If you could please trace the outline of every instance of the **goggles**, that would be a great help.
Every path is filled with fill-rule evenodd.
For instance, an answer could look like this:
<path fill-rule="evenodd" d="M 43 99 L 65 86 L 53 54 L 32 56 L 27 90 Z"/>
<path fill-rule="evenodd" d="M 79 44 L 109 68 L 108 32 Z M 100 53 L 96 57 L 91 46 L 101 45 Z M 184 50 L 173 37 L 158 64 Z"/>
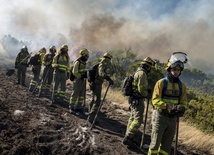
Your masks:
<path fill-rule="evenodd" d="M 179 61 L 177 61 L 171 64 L 171 68 L 173 68 L 177 66 L 180 66 L 181 69 L 184 69 L 184 65 L 182 61 L 181 63 L 180 59 Z"/>

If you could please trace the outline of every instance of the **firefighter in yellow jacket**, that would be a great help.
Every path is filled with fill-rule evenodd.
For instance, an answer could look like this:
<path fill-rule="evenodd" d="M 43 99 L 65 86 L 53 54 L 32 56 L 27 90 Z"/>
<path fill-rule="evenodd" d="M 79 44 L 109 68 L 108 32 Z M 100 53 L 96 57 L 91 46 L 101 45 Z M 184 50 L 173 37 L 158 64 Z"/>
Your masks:
<path fill-rule="evenodd" d="M 68 54 L 68 47 L 67 45 L 63 45 L 58 52 L 58 54 L 53 58 L 52 67 L 54 68 L 53 79 L 53 86 L 52 99 L 52 103 L 55 103 L 59 101 L 59 102 L 63 102 L 65 97 L 66 85 L 66 80 L 69 79 L 70 63 L 70 58 Z M 58 90 L 59 84 L 60 86 L 60 90 Z"/>
<path fill-rule="evenodd" d="M 53 59 L 56 53 L 56 48 L 55 46 L 51 46 L 48 53 L 46 54 L 45 55 L 43 59 L 42 64 L 45 66 L 42 77 L 42 81 L 39 91 L 39 96 L 43 96 L 41 95 L 47 96 L 49 95 L 51 88 L 51 86 L 53 78 L 53 72 L 54 70 L 52 66 Z"/>
<path fill-rule="evenodd" d="M 38 84 L 40 76 L 41 69 L 42 65 L 42 61 L 46 52 L 46 50 L 43 46 L 43 48 L 38 51 L 40 52 L 38 52 L 34 55 L 38 55 L 38 59 L 34 61 L 33 59 L 33 62 L 31 57 L 29 64 L 32 65 L 32 71 L 34 76 L 30 83 L 29 90 L 29 91 L 33 92 L 31 91 L 35 91 L 36 87 Z"/>
<path fill-rule="evenodd" d="M 179 60 L 172 63 L 170 62 L 169 61 L 166 68 L 167 72 L 166 78 L 161 79 L 157 81 L 154 90 L 152 97 L 152 103 L 154 107 L 153 113 L 152 116 L 152 130 L 151 141 L 149 149 L 148 155 L 168 155 L 170 154 L 171 146 L 175 132 L 176 128 L 176 123 L 177 117 L 183 116 L 185 109 L 184 105 L 187 103 L 187 98 L 186 85 L 182 82 L 180 81 L 179 76 L 181 75 L 181 71 L 184 69 L 184 65 L 182 61 Z"/>
<path fill-rule="evenodd" d="M 21 82 L 22 86 L 26 86 L 25 81 L 26 77 L 26 73 L 28 65 L 28 61 L 30 56 L 28 51 L 27 46 L 23 46 L 21 49 L 21 51 L 17 54 L 15 62 L 15 68 L 17 68 L 18 77 L 17 84 L 20 84 Z"/>
<path fill-rule="evenodd" d="M 92 100 L 89 106 L 90 106 L 89 110 L 89 114 L 87 120 L 87 125 L 90 126 L 91 126 L 96 115 L 98 109 L 101 103 L 101 97 L 102 85 L 105 79 L 106 80 L 109 82 L 109 85 L 113 85 L 114 83 L 114 82 L 111 78 L 111 77 L 114 73 L 114 70 L 112 65 L 111 60 L 113 57 L 110 53 L 105 53 L 101 59 L 100 63 L 98 67 L 98 71 L 96 76 L 95 77 L 95 81 L 92 83 L 91 84 L 90 88 L 93 92 Z"/>
<path fill-rule="evenodd" d="M 80 55 L 80 57 L 76 60 L 74 62 L 73 67 L 74 65 L 72 72 L 76 78 L 74 79 L 73 84 L 73 92 L 71 95 L 70 99 L 70 103 L 69 108 L 70 112 L 74 112 L 77 114 L 83 114 L 83 110 L 84 94 L 86 90 L 85 91 L 86 86 L 85 85 L 86 83 L 85 79 L 87 78 L 87 74 L 86 63 L 89 57 L 89 52 L 88 50 L 84 48 L 85 49 L 81 49 L 79 53 Z"/>
<path fill-rule="evenodd" d="M 135 145 L 135 143 L 133 139 L 133 137 L 137 132 L 142 123 L 143 119 L 144 107 L 144 99 L 149 97 L 148 96 L 151 94 L 151 90 L 149 93 L 148 82 L 148 74 L 151 70 L 154 65 L 155 65 L 155 61 L 153 60 L 149 57 L 148 57 L 144 59 L 141 64 L 138 68 L 134 75 L 134 80 L 132 84 L 133 86 L 133 94 L 134 95 L 130 96 L 129 101 L 131 112 L 130 117 L 128 122 L 126 131 L 125 136 L 123 140 L 123 144 L 128 146 L 131 147 Z"/>

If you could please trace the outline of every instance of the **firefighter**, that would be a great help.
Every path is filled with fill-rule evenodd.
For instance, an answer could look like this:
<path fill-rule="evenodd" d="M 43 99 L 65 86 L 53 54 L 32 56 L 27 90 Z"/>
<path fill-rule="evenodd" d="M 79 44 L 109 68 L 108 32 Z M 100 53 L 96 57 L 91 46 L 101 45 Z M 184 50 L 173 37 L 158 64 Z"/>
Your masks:
<path fill-rule="evenodd" d="M 187 103 L 187 98 L 186 85 L 182 82 L 180 81 L 179 76 L 181 75 L 181 71 L 184 69 L 184 65 L 182 61 L 178 60 L 174 62 L 173 63 L 169 61 L 166 68 L 165 68 L 167 72 L 166 77 L 165 79 L 161 79 L 157 81 L 155 85 L 154 90 L 152 97 L 152 103 L 154 107 L 153 113 L 152 116 L 152 128 L 151 141 L 149 149 L 148 155 L 168 155 L 170 154 L 171 146 L 175 132 L 176 128 L 176 123 L 177 117 L 183 116 L 185 109 L 184 105 Z"/>
<path fill-rule="evenodd" d="M 132 83 L 133 88 L 133 92 L 132 96 L 129 97 L 130 111 L 131 109 L 130 115 L 127 126 L 125 136 L 123 140 L 123 144 L 128 146 L 131 147 L 135 145 L 135 141 L 134 141 L 133 137 L 137 132 L 142 123 L 143 119 L 144 107 L 144 102 L 145 98 L 149 98 L 151 91 L 148 87 L 148 75 L 155 63 L 156 62 L 149 57 L 148 57 L 144 59 L 141 64 L 137 69 L 137 70 L 134 75 L 134 79 Z"/>
<path fill-rule="evenodd" d="M 29 90 L 31 92 L 33 92 L 36 88 L 36 87 L 38 84 L 40 76 L 41 69 L 42 65 L 42 61 L 46 52 L 46 48 L 44 47 L 41 49 L 30 59 L 29 64 L 32 65 L 32 71 L 34 76 L 30 83 Z"/>
<path fill-rule="evenodd" d="M 87 49 L 83 48 L 84 49 L 81 49 L 79 53 L 80 55 L 78 59 L 74 61 L 73 65 L 73 69 L 72 72 L 75 77 L 74 81 L 73 82 L 73 92 L 71 95 L 70 99 L 70 103 L 69 108 L 70 112 L 74 112 L 78 115 L 79 114 L 83 114 L 83 110 L 84 94 L 86 90 L 85 81 L 86 83 L 85 79 L 87 78 L 87 74 L 86 63 L 89 57 L 89 52 Z"/>
<path fill-rule="evenodd" d="M 42 81 L 39 91 L 39 96 L 43 96 L 42 95 L 46 96 L 50 94 L 51 87 L 53 76 L 53 72 L 54 70 L 52 66 L 53 59 L 56 53 L 56 48 L 55 46 L 51 46 L 49 50 L 49 51 L 50 52 L 45 55 L 43 60 L 42 63 L 45 66 L 42 77 Z"/>
<path fill-rule="evenodd" d="M 113 57 L 110 53 L 105 53 L 101 59 L 100 63 L 98 67 L 98 71 L 95 77 L 95 80 L 92 84 L 91 82 L 90 88 L 92 91 L 92 100 L 89 106 L 89 114 L 87 120 L 87 126 L 91 126 L 96 115 L 98 109 L 101 103 L 101 99 L 102 85 L 104 81 L 104 79 L 108 81 L 110 86 L 114 84 L 114 81 L 110 78 L 114 73 L 113 65 L 112 65 L 111 61 Z"/>
<path fill-rule="evenodd" d="M 23 86 L 27 87 L 26 86 L 25 82 L 26 76 L 27 67 L 29 66 L 28 63 L 29 57 L 30 57 L 27 46 L 23 46 L 18 54 L 17 54 L 15 62 L 15 67 L 17 70 L 18 74 L 17 78 L 18 76 L 17 84 L 20 84 L 21 82 L 22 86 Z"/>
<path fill-rule="evenodd" d="M 66 45 L 62 45 L 56 56 L 54 56 L 52 64 L 53 69 L 54 67 L 53 80 L 53 84 L 52 99 L 52 103 L 61 102 L 61 103 L 64 102 L 66 87 L 66 80 L 69 79 L 70 63 L 70 58 L 68 54 L 68 46 Z M 60 84 L 60 90 L 58 90 L 59 88 L 58 88 Z"/>

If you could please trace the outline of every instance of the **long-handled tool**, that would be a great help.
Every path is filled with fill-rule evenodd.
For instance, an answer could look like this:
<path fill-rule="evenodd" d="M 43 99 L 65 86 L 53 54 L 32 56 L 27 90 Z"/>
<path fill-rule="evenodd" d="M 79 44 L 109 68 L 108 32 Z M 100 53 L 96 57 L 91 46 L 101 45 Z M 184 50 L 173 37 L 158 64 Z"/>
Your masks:
<path fill-rule="evenodd" d="M 146 128 L 147 119 L 149 104 L 149 97 L 147 100 L 146 112 L 145 115 L 144 125 L 142 137 L 140 147 L 141 150 L 143 148 L 146 149 L 148 148 L 148 145 L 146 144 L 144 144 L 144 140 Z"/>
<path fill-rule="evenodd" d="M 47 77 L 48 77 L 49 71 L 51 67 L 50 65 L 49 67 L 44 77 L 43 75 L 42 78 L 38 80 L 38 81 L 35 86 L 35 87 L 32 92 L 32 94 L 35 94 L 40 84 L 41 86 L 42 82 L 46 81 Z"/>
<path fill-rule="evenodd" d="M 177 155 L 177 151 L 178 139 L 179 125 L 179 117 L 177 117 L 176 126 L 176 136 L 174 150 L 174 155 Z"/>
<path fill-rule="evenodd" d="M 57 70 L 56 68 L 55 70 L 55 74 L 53 74 L 53 78 L 52 91 L 51 99 L 52 105 L 55 101 L 56 97 L 55 96 L 55 90 L 56 92 L 55 88 L 56 78 L 57 74 L 56 76 L 57 72 L 56 74 Z"/>
<path fill-rule="evenodd" d="M 94 125 L 98 114 L 101 108 L 106 96 L 110 86 L 110 83 L 107 88 L 102 101 L 99 106 L 94 119 L 91 125 L 91 129 L 90 127 L 91 131 Z"/>
<path fill-rule="evenodd" d="M 86 114 L 85 110 L 86 108 L 86 78 L 84 78 L 84 97 L 83 110 L 84 114 Z"/>
<path fill-rule="evenodd" d="M 51 65 L 49 66 L 48 67 L 46 74 L 42 76 L 41 80 L 38 81 L 40 82 L 38 82 L 36 87 L 35 88 L 36 90 L 39 85 L 43 85 L 47 83 L 47 79 L 49 74 L 49 72 L 51 69 L 52 68 Z M 42 95 L 42 91 L 43 90 L 39 91 L 38 97 L 40 97 Z M 41 87 L 41 89 L 42 89 L 42 88 Z"/>

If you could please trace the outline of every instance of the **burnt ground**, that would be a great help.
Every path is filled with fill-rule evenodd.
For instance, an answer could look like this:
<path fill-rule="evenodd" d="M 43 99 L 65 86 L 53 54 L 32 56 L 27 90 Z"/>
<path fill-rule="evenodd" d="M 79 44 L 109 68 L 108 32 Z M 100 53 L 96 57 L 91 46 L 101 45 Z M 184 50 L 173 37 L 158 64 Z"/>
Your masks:
<path fill-rule="evenodd" d="M 128 155 L 147 154 L 137 149 L 132 149 L 128 148 L 121 143 L 125 132 L 127 122 L 129 117 L 128 108 L 122 107 L 116 103 L 112 103 L 106 100 L 98 116 L 96 125 L 92 130 L 85 126 L 86 122 L 86 116 L 77 116 L 69 113 L 68 108 L 68 103 L 72 88 L 72 84 L 68 85 L 66 96 L 67 103 L 61 104 L 51 104 L 50 98 L 38 97 L 28 92 L 28 88 L 20 85 L 16 85 L 16 73 L 9 77 L 5 75 L 6 69 L 1 67 L 0 70 L 0 138 L 0 154 L 3 155 L 68 155 L 80 155 L 78 154 L 87 155 Z M 199 152 L 199 150 L 195 150 L 178 144 L 178 155 L 197 155 L 208 154 L 205 152 Z M 148 119 L 147 130 L 145 140 L 148 145 L 150 141 L 151 126 L 150 122 L 151 118 L 149 116 Z M 140 142 L 142 133 L 141 131 L 134 137 L 140 146 Z M 87 103 L 90 102 L 91 92 L 87 89 L 86 99 Z M 27 78 L 27 85 L 29 85 L 30 79 L 30 75 Z M 171 154 L 173 154 L 173 146 L 172 150 Z M 28 75 L 32 74 L 30 71 Z M 143 129 L 143 123 L 141 128 Z"/>

